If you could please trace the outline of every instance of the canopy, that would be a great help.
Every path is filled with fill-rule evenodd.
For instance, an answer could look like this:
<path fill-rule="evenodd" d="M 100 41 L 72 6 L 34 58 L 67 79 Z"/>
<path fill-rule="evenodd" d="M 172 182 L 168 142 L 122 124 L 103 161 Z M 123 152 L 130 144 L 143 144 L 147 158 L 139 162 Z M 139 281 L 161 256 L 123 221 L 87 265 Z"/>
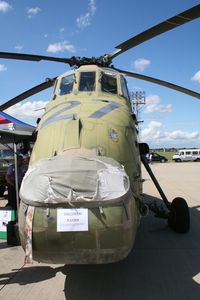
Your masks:
<path fill-rule="evenodd" d="M 1 111 L 0 112 L 0 143 L 2 144 L 13 143 L 14 149 L 14 154 L 15 170 L 17 170 L 17 143 L 26 139 L 31 140 L 29 141 L 33 140 L 33 138 L 32 134 L 35 129 L 35 127 L 19 120 Z M 16 184 L 17 211 L 18 211 L 19 207 L 19 194 L 18 185 Z M 18 172 L 15 172 L 15 182 L 18 182 Z"/>
<path fill-rule="evenodd" d="M 31 125 L 21 121 L 5 113 L 0 111 L 0 143 L 4 144 L 7 143 L 16 143 L 19 141 L 26 139 L 31 140 L 32 138 L 32 134 L 35 129 L 35 127 Z"/>

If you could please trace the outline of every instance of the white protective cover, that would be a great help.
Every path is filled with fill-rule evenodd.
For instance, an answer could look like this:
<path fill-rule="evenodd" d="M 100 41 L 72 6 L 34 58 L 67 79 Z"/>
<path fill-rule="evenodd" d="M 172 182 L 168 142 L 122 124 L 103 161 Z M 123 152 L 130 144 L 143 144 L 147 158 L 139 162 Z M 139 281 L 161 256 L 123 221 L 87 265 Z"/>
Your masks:
<path fill-rule="evenodd" d="M 59 155 L 51 158 L 42 159 L 30 166 L 23 180 L 20 191 L 20 197 L 23 202 L 29 205 L 42 206 L 45 204 L 67 204 L 73 206 L 78 202 L 90 202 L 114 200 L 123 196 L 128 192 L 130 187 L 129 183 L 129 179 L 122 165 L 111 158 L 96 156 L 92 157 L 78 156 Z"/>

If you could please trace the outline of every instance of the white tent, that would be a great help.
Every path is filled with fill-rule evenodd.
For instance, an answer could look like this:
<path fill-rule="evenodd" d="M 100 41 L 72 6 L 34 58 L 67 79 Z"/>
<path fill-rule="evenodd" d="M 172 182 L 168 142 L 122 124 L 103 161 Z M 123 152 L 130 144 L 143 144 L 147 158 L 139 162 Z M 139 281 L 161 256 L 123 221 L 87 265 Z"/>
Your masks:
<path fill-rule="evenodd" d="M 15 166 L 15 170 L 17 170 L 17 143 L 21 141 L 28 140 L 30 141 L 33 140 L 33 133 L 35 129 L 35 127 L 31 125 L 21 121 L 3 112 L 0 112 L 0 143 L 3 144 L 13 143 L 14 157 Z M 18 186 L 16 183 L 16 191 L 17 205 L 17 209 L 18 211 L 19 203 L 19 192 L 17 188 Z M 17 172 L 15 172 L 15 182 L 18 182 L 18 179 Z"/>

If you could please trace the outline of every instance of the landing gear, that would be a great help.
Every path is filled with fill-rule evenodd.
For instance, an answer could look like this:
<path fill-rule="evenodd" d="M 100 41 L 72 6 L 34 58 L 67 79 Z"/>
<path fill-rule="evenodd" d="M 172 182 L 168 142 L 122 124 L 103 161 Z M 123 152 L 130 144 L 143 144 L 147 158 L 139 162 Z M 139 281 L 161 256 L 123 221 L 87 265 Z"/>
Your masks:
<path fill-rule="evenodd" d="M 183 198 L 177 197 L 172 201 L 170 209 L 170 213 L 168 218 L 168 222 L 169 226 L 173 228 L 173 230 L 179 233 L 185 233 L 189 231 L 190 225 L 190 219 L 189 210 L 188 206 L 186 202 Z"/>
<path fill-rule="evenodd" d="M 165 204 L 166 208 L 164 208 L 161 206 L 159 207 L 156 203 L 152 203 L 148 205 L 150 210 L 154 212 L 156 217 L 167 219 L 168 221 L 169 226 L 172 227 L 175 232 L 180 233 L 186 233 L 189 231 L 190 225 L 190 217 L 188 205 L 184 199 L 180 197 L 175 198 L 171 204 L 168 200 L 159 184 L 152 171 L 144 156 L 142 155 L 141 154 L 141 159 L 146 169 L 155 185 L 163 200 Z"/>

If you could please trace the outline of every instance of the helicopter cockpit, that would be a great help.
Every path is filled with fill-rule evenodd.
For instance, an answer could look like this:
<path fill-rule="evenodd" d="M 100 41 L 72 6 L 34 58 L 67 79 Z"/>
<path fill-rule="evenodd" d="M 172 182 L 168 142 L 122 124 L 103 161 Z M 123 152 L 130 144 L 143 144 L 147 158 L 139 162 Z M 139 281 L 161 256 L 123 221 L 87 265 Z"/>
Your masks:
<path fill-rule="evenodd" d="M 73 89 L 73 85 L 75 80 L 75 78 L 74 74 L 69 74 L 71 75 L 66 76 L 61 79 L 59 90 L 59 96 L 65 95 L 71 93 Z"/>
<path fill-rule="evenodd" d="M 67 95 L 71 93 L 87 92 L 88 93 L 98 92 L 103 93 L 107 93 L 112 95 L 121 96 L 128 100 L 130 99 L 126 81 L 126 79 L 121 75 L 118 72 L 100 68 L 95 67 L 95 70 L 93 67 L 86 71 L 85 69 L 79 71 L 75 71 L 72 73 L 65 74 L 57 80 L 53 100 L 58 96 L 62 96 Z"/>

